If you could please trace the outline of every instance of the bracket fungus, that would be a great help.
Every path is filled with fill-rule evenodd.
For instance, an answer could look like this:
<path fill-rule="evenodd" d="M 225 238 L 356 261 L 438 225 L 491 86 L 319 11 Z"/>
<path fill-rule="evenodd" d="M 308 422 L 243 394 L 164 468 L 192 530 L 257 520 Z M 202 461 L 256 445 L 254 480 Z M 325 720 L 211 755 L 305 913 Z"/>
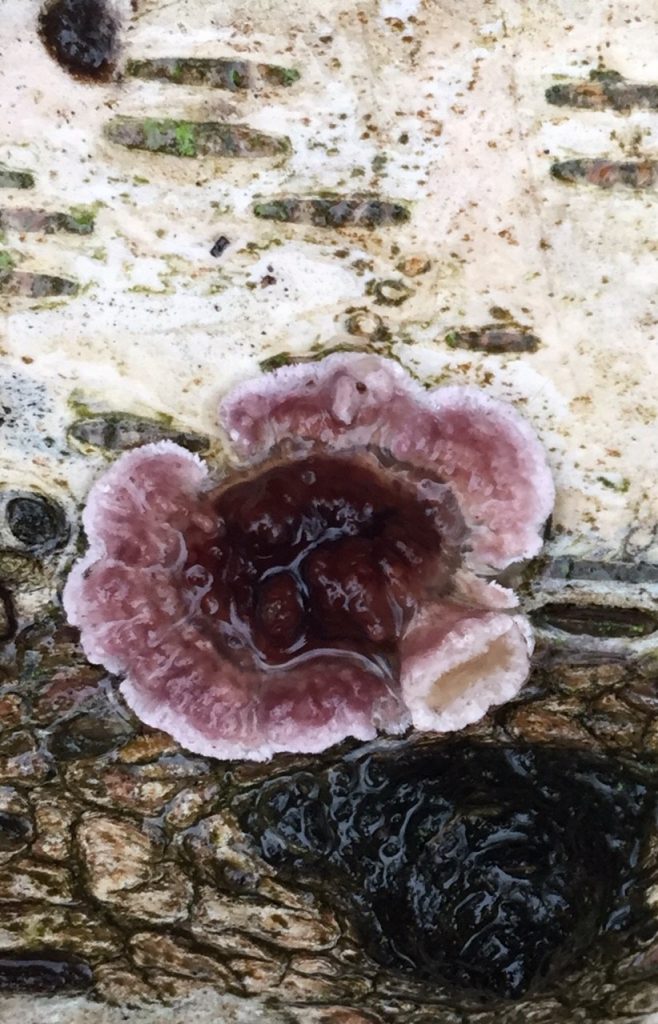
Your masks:
<path fill-rule="evenodd" d="M 536 555 L 542 544 L 541 529 L 553 506 L 554 489 L 544 452 L 532 429 L 512 408 L 473 388 L 453 386 L 426 391 L 393 361 L 370 355 L 340 352 L 313 364 L 290 366 L 235 387 L 220 403 L 220 421 L 238 458 L 234 470 L 215 480 L 199 457 L 166 440 L 123 454 L 91 489 L 83 519 L 90 547 L 69 575 L 63 598 L 69 621 L 79 627 L 87 658 L 124 677 L 120 690 L 143 722 L 168 732 L 191 751 L 220 758 L 264 760 L 281 751 L 316 753 L 347 737 L 369 740 L 380 731 L 396 735 L 411 727 L 444 732 L 460 729 L 518 692 L 528 675 L 533 636 L 512 592 L 491 578 L 513 562 Z"/>

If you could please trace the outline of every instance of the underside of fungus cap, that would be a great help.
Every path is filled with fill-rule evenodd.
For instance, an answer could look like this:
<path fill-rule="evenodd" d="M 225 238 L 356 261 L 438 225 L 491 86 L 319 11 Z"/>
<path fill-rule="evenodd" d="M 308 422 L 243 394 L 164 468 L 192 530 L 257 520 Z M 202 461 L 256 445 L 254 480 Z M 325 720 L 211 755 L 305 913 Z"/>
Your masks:
<path fill-rule="evenodd" d="M 422 731 L 450 732 L 458 730 L 481 719 L 490 707 L 499 705 L 516 696 L 527 678 L 533 646 L 532 631 L 526 618 L 521 615 L 482 611 L 444 602 L 425 608 L 403 641 L 401 653 L 401 687 L 403 700 L 410 713 L 413 726 Z"/>
<path fill-rule="evenodd" d="M 236 387 L 220 404 L 220 420 L 240 458 L 254 461 L 265 457 L 280 444 L 300 448 L 316 444 L 333 450 L 370 446 L 386 450 L 402 463 L 408 462 L 450 485 L 458 498 L 461 511 L 471 531 L 468 565 L 480 572 L 500 571 L 512 562 L 535 556 L 542 544 L 542 528 L 553 507 L 555 492 L 544 450 L 529 424 L 511 407 L 474 388 L 454 386 L 425 390 L 396 362 L 372 355 L 337 353 L 318 362 L 285 367 Z"/>

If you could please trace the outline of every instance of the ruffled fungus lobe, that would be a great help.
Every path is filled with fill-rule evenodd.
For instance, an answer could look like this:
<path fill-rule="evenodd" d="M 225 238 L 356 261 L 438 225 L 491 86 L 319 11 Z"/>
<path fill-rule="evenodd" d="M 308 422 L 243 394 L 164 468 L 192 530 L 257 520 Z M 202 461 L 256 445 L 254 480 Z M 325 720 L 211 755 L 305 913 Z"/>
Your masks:
<path fill-rule="evenodd" d="M 397 734 L 409 727 L 442 731 L 458 730 L 517 693 L 528 674 L 533 636 L 512 592 L 485 578 L 540 550 L 542 525 L 551 511 L 555 493 L 543 450 L 529 426 L 510 408 L 471 388 L 451 387 L 425 391 L 396 363 L 374 356 L 335 354 L 314 365 L 288 367 L 235 388 L 221 403 L 220 419 L 241 461 L 234 473 L 216 482 L 201 459 L 169 441 L 146 445 L 122 456 L 91 490 L 83 520 L 90 547 L 68 579 L 63 599 L 70 622 L 79 626 L 88 659 L 124 676 L 121 693 L 144 722 L 167 731 L 190 750 L 217 757 L 262 760 L 279 751 L 317 752 L 346 737 L 373 739 L 378 729 Z"/>

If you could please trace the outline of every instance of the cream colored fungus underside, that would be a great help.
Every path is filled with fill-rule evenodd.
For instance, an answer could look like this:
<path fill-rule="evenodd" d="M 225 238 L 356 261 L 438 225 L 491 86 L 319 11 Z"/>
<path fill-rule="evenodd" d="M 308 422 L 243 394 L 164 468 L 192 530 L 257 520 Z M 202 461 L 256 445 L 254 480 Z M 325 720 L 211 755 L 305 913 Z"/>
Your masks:
<path fill-rule="evenodd" d="M 658 555 L 654 526 L 658 504 L 657 395 L 658 193 L 564 186 L 549 177 L 550 162 L 575 156 L 658 157 L 658 114 L 575 111 L 547 106 L 543 91 L 559 76 L 582 76 L 601 62 L 634 81 L 658 81 L 654 0 L 380 0 L 140 0 L 124 34 L 124 56 L 232 56 L 298 67 L 303 77 L 295 86 L 257 96 L 130 81 L 88 87 L 72 81 L 48 58 L 34 34 L 35 0 L 0 0 L 0 161 L 35 172 L 38 187 L 28 192 L 3 191 L 0 203 L 54 209 L 98 203 L 96 231 L 87 237 L 8 234 L 5 244 L 23 269 L 71 276 L 84 286 L 75 300 L 14 300 L 0 323 L 4 395 L 18 377 L 21 395 L 41 391 L 42 405 L 0 436 L 2 477 L 10 485 L 43 487 L 67 502 L 81 502 L 104 459 L 59 452 L 72 397 L 93 408 L 169 414 L 184 427 L 213 433 L 219 394 L 257 371 L 259 359 L 283 350 L 298 352 L 344 339 L 348 308 L 373 305 L 365 291 L 368 278 L 400 278 L 395 264 L 407 256 L 431 259 L 431 271 L 409 280 L 413 295 L 399 308 L 376 307 L 394 334 L 396 356 L 427 381 L 484 384 L 493 395 L 510 400 L 533 422 L 549 450 L 559 490 L 552 553 L 647 559 Z M 102 125 L 117 114 L 233 120 L 290 136 L 294 152 L 287 162 L 188 160 L 123 151 L 102 139 Z M 410 223 L 389 229 L 332 231 L 256 220 L 249 211 L 255 197 L 321 189 L 368 190 L 413 202 Z M 449 349 L 442 341 L 448 328 L 489 323 L 495 305 L 535 330 L 543 344 L 532 356 L 490 356 Z M 50 1003 L 40 1020 L 71 1020 L 72 1003 Z M 227 235 L 232 245 L 219 261 L 208 255 L 217 236 Z M 0 1006 L 0 1021 L 17 1020 L 19 1000 Z M 79 1020 L 100 1021 L 105 1011 L 89 1005 Z M 260 287 L 265 274 L 277 283 Z"/>

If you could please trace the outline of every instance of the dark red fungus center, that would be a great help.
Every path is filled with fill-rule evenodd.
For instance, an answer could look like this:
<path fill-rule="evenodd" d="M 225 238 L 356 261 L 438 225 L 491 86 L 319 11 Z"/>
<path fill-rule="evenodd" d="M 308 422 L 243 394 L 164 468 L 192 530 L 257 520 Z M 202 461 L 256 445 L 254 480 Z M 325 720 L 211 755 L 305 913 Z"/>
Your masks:
<path fill-rule="evenodd" d="M 212 495 L 213 508 L 220 525 L 213 539 L 197 534 L 188 538 L 187 580 L 203 594 L 200 603 L 206 634 L 236 663 L 264 668 L 279 667 L 315 654 L 349 653 L 365 658 L 387 674 L 391 672 L 399 639 L 419 602 L 430 592 L 445 589 L 456 563 L 455 523 L 459 515 L 441 486 L 406 472 L 390 473 L 374 458 L 316 456 L 263 469 L 256 476 L 225 486 Z"/>

